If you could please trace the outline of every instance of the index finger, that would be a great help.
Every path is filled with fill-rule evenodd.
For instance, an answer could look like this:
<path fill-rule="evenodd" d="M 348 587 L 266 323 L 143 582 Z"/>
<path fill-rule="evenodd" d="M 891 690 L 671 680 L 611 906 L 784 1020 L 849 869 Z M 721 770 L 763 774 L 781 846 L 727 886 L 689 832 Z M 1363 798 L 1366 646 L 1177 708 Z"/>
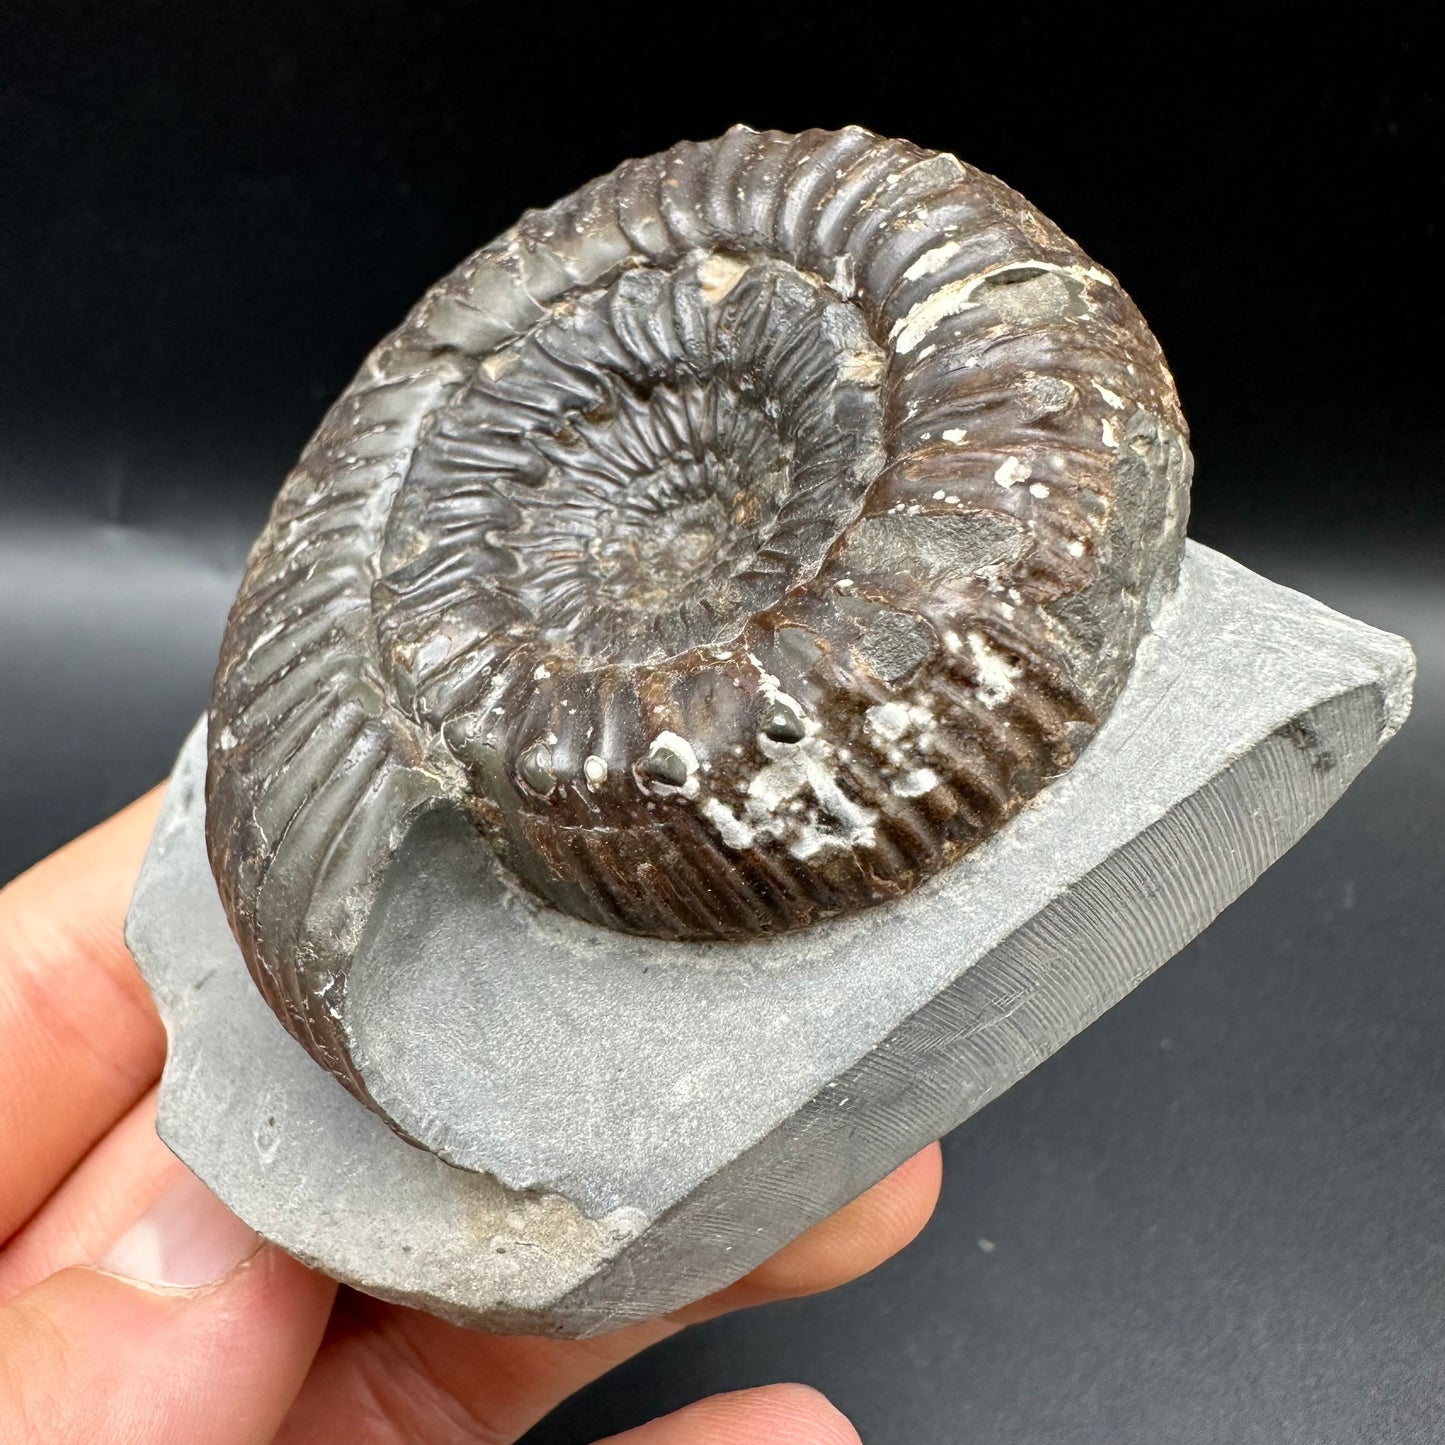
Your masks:
<path fill-rule="evenodd" d="M 79 1160 L 160 1074 L 166 1039 L 148 991 L 123 941 L 124 916 L 161 798 L 158 787 L 100 825 L 56 852 L 0 890 L 0 1161 L 0 1241 L 10 1238 Z"/>

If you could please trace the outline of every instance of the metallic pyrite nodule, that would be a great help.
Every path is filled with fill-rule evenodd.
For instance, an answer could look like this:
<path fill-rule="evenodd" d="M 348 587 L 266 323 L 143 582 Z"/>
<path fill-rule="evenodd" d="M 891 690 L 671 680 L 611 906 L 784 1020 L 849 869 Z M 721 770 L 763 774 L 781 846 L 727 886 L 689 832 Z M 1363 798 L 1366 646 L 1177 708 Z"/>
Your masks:
<path fill-rule="evenodd" d="M 512 878 L 556 909 L 613 930 L 677 940 L 734 939 L 795 929 L 902 895 L 996 831 L 1076 757 L 1119 696 L 1150 615 L 1179 573 L 1191 464 L 1175 389 L 1156 341 L 1116 281 L 1007 186 L 949 156 L 854 129 L 788 135 L 739 129 L 630 163 L 521 221 L 438 283 L 370 356 L 307 446 L 251 556 L 227 629 L 210 709 L 206 815 L 208 853 L 234 934 L 268 1004 L 312 1054 L 365 1099 L 337 1005 L 396 852 L 421 819 L 443 812 L 486 841 Z"/>

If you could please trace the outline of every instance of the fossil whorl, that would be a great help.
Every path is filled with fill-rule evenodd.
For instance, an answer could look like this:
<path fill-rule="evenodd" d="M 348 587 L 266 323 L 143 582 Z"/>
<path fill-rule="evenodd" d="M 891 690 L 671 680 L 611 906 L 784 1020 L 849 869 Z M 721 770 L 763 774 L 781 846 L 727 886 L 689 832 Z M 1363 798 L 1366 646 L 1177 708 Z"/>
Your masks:
<path fill-rule="evenodd" d="M 1118 283 L 1013 191 L 952 157 L 855 129 L 790 135 L 743 129 L 631 163 L 520 222 L 432 288 L 335 403 L 283 487 L 232 608 L 210 712 L 207 832 L 212 865 L 237 938 L 262 991 L 287 1028 L 358 1094 L 337 1004 L 388 860 L 415 819 L 436 808 L 460 811 L 531 892 L 583 920 L 636 933 L 694 941 L 786 930 L 901 895 L 989 835 L 1072 761 L 1122 689 L 1153 598 L 1173 584 L 1183 541 L 1190 463 L 1178 401 L 1158 345 Z"/>

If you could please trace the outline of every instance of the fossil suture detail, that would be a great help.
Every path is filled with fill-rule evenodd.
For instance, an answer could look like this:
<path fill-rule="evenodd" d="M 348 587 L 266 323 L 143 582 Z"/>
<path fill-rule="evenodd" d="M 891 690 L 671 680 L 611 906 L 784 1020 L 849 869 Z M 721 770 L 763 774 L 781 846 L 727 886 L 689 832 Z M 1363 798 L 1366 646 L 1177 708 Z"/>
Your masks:
<path fill-rule="evenodd" d="M 1173 585 L 1184 539 L 1191 460 L 1174 386 L 1156 341 L 1119 284 L 1013 190 L 952 157 L 854 128 L 789 135 L 741 128 L 622 166 L 546 210 L 532 212 L 431 289 L 334 404 L 283 487 L 232 610 L 210 707 L 206 838 L 234 934 L 269 1005 L 312 1054 L 364 1099 L 336 1006 L 388 862 L 409 826 L 439 808 L 462 816 L 524 888 L 564 912 L 610 929 L 679 940 L 729 939 L 792 929 L 903 895 L 991 834 L 1072 762 L 1116 701 L 1155 604 Z"/>

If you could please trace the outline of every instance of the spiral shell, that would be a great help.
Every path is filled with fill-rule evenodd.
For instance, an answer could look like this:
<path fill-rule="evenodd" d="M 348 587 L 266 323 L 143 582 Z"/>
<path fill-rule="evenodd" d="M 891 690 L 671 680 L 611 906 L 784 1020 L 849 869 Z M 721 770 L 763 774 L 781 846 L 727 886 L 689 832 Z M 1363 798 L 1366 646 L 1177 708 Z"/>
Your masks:
<path fill-rule="evenodd" d="M 335 403 L 284 485 L 231 612 L 210 709 L 207 836 L 214 873 L 243 953 L 273 1009 L 305 1045 L 358 1093 L 335 1005 L 396 842 L 424 812 L 459 810 L 527 890 L 579 919 L 635 933 L 698 941 L 786 930 L 901 895 L 987 837 L 1070 763 L 1119 695 L 1154 600 L 1177 575 L 1191 465 L 1177 399 L 1158 345 L 1118 283 L 1009 188 L 951 157 L 856 129 L 788 135 L 739 129 L 622 166 L 545 211 L 532 212 L 430 290 Z"/>

